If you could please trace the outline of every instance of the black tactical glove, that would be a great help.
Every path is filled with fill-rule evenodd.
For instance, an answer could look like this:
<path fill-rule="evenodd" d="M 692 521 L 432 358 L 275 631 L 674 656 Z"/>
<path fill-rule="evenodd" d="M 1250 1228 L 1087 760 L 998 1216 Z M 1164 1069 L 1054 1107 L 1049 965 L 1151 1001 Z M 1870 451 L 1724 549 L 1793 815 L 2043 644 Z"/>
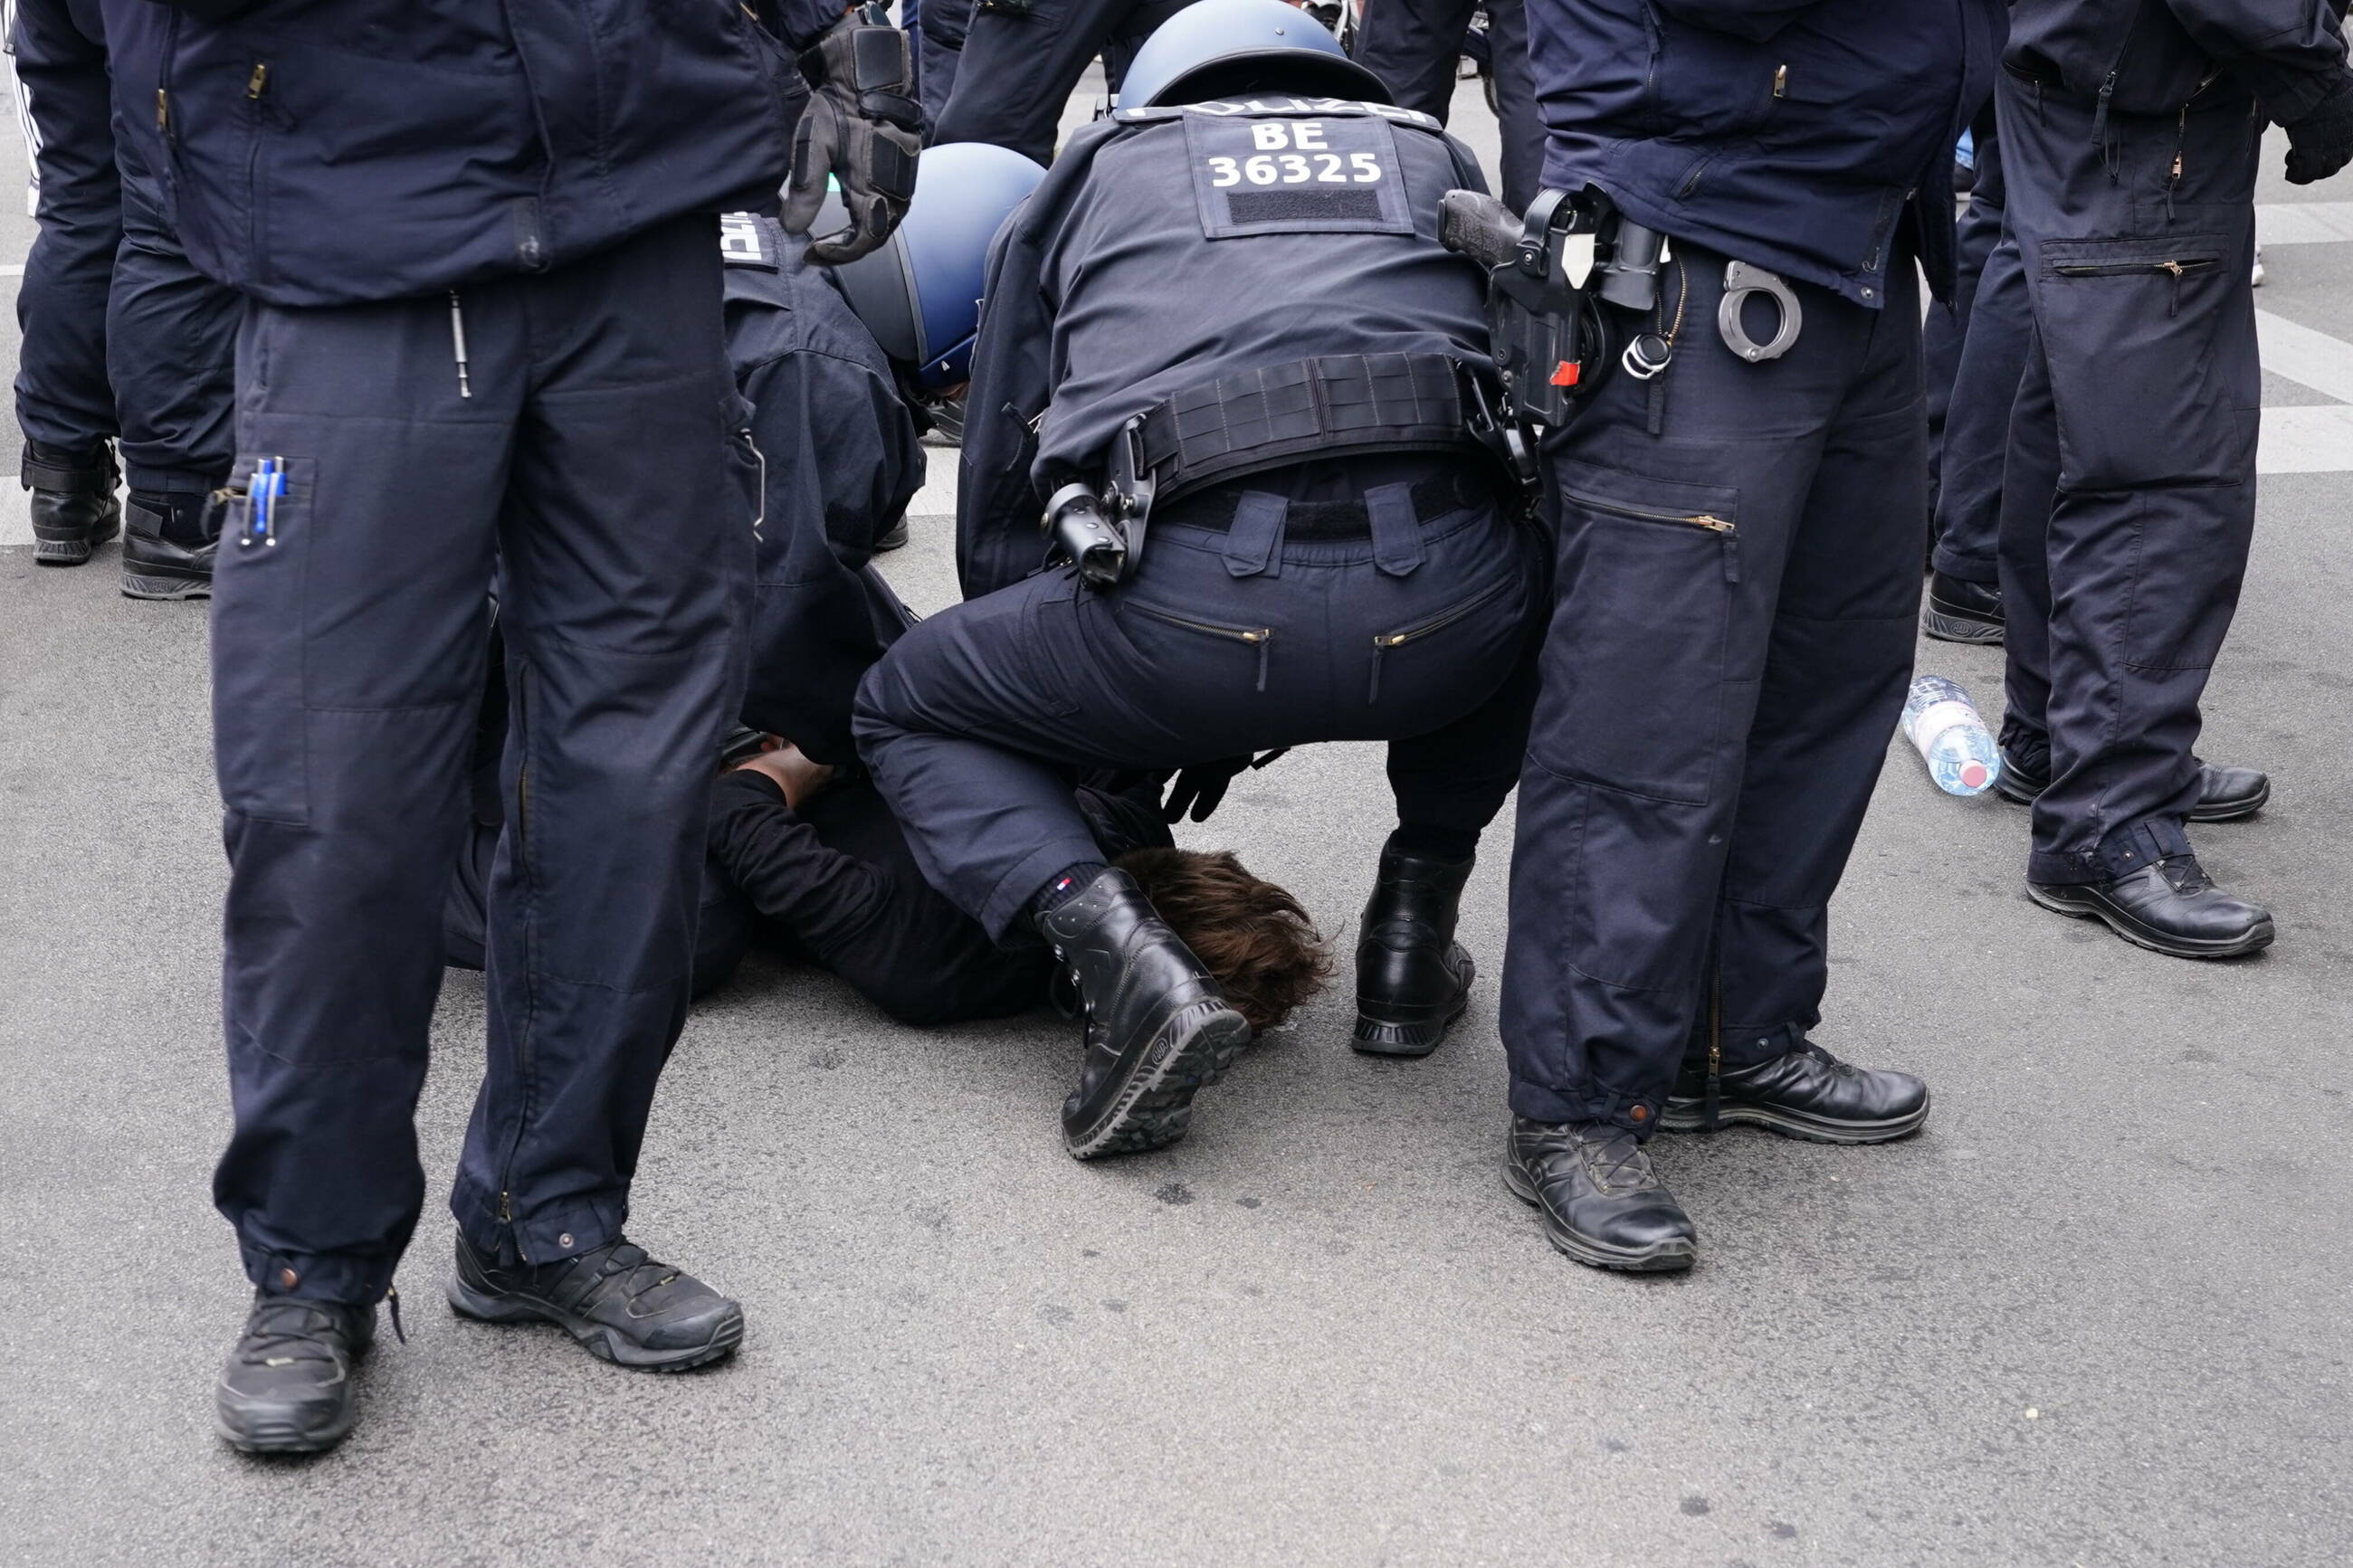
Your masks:
<path fill-rule="evenodd" d="M 2335 174 L 2353 159 L 2353 77 L 2340 79 L 2318 105 L 2285 127 L 2290 144 L 2285 159 L 2285 176 L 2292 184 L 2309 184 Z"/>
<path fill-rule="evenodd" d="M 787 230 L 806 234 L 825 199 L 828 172 L 836 176 L 849 225 L 839 233 L 816 238 L 807 251 L 811 260 L 828 267 L 852 261 L 881 247 L 903 216 L 914 188 L 921 122 L 906 34 L 889 25 L 881 5 L 870 3 L 849 14 L 799 57 L 800 68 L 814 90 L 796 130 L 792 168 L 781 220 Z"/>
<path fill-rule="evenodd" d="M 1207 821 L 1221 803 L 1230 783 L 1241 771 L 1261 769 L 1286 754 L 1288 748 L 1280 748 L 1254 758 L 1248 752 L 1182 769 L 1172 782 L 1163 806 L 1163 819 L 1171 825 L 1186 818 L 1189 808 L 1190 819 L 1197 823 Z"/>

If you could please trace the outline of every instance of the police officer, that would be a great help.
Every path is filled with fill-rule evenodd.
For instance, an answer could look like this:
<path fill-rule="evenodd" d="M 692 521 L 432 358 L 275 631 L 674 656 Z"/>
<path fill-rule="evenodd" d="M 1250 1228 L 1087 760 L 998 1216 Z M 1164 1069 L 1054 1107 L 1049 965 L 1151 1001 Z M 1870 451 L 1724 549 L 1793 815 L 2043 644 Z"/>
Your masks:
<path fill-rule="evenodd" d="M 2023 370 L 2031 323 L 2017 243 L 2004 228 L 2005 191 L 1999 135 L 1989 112 L 1980 114 L 1976 142 L 1976 179 L 1960 225 L 1957 306 L 1948 315 L 1931 314 L 1926 329 L 1932 503 L 1932 570 L 1922 616 L 1923 631 L 1934 639 L 1976 644 L 2000 643 L 2005 627 L 1996 545 L 2010 411 Z"/>
<path fill-rule="evenodd" d="M 349 1365 L 367 1346 L 423 1198 L 412 1121 L 440 972 L 442 902 L 466 834 L 466 752 L 484 681 L 484 604 L 497 558 L 512 714 L 501 782 L 508 825 L 489 896 L 489 1061 L 451 1199 L 459 1227 L 452 1306 L 487 1322 L 555 1321 L 599 1357 L 630 1368 L 677 1369 L 731 1353 L 744 1331 L 737 1304 L 628 1241 L 628 1197 L 653 1088 L 687 1001 L 709 764 L 741 693 L 740 597 L 748 586 L 754 468 L 723 349 L 718 213 L 772 202 L 787 162 L 781 56 L 746 10 L 727 5 L 512 6 L 479 0 L 422 8 L 396 0 L 186 0 L 152 83 L 191 256 L 250 299 L 239 340 L 237 486 L 213 611 L 215 734 L 230 862 L 224 1004 L 236 1129 L 214 1183 L 258 1295 L 216 1389 L 219 1430 L 241 1449 L 302 1452 L 338 1442 L 354 1420 Z M 838 174 L 851 226 L 818 242 L 852 255 L 881 242 L 912 184 L 894 184 L 912 122 L 903 37 L 815 2 L 775 15 L 815 92 L 797 131 L 796 204 Z"/>
<path fill-rule="evenodd" d="M 1695 1230 L 1648 1159 L 1651 1133 L 1741 1121 L 1820 1142 L 1871 1142 L 1912 1132 L 1928 1113 L 1928 1090 L 1915 1077 L 1851 1068 L 1809 1039 L 1824 990 L 1827 907 L 1861 822 L 1908 682 L 1924 546 L 1926 484 L 1917 268 L 1944 293 L 1952 281 L 1951 148 L 1987 89 L 2000 24 L 1997 0 L 1927 8 L 1830 0 L 1763 6 L 1699 0 L 1577 0 L 1531 13 L 1533 66 L 1550 130 L 1544 184 L 1571 194 L 1597 186 L 1620 217 L 1671 237 L 1650 310 L 1603 307 L 1651 375 L 1611 374 L 1547 450 L 1546 472 L 1559 513 L 1558 589 L 1518 816 L 1501 1027 L 1512 1068 L 1506 1179 L 1572 1259 L 1627 1270 L 1683 1269 L 1695 1258 Z"/>
<path fill-rule="evenodd" d="M 10 28 L 28 145 L 34 150 L 40 232 L 28 257 L 17 310 L 24 338 L 16 388 L 37 563 L 76 566 L 127 523 L 121 589 L 132 598 L 186 599 L 208 594 L 216 517 L 206 500 L 226 479 L 231 456 L 232 366 L 239 296 L 193 269 L 163 210 L 164 190 L 134 135 L 115 128 L 153 105 L 116 106 L 109 95 L 139 77 L 164 18 L 153 5 L 113 0 L 16 0 Z M 116 499 L 118 469 L 110 438 L 117 438 L 131 492 L 126 516 Z"/>
<path fill-rule="evenodd" d="M 1499 463 L 1476 438 L 1487 363 L 1477 274 L 1436 243 L 1440 196 L 1479 177 L 1472 156 L 1426 118 L 1386 106 L 1382 87 L 1304 15 L 1274 0 L 1205 0 L 1166 23 L 1136 55 L 1117 114 L 1079 133 L 996 244 L 974 370 L 960 485 L 959 564 L 967 601 L 914 627 L 866 678 L 855 719 L 861 752 L 933 882 L 1009 946 L 1042 936 L 1068 968 L 1089 1016 L 1081 1081 L 1061 1113 L 1065 1145 L 1079 1158 L 1156 1147 L 1184 1135 L 1195 1092 L 1240 1051 L 1249 1027 L 1124 871 L 1106 868 L 1069 800 L 1070 769 L 1214 767 L 1178 781 L 1174 799 L 1203 816 L 1229 774 L 1253 753 L 1314 740 L 1386 738 L 1401 825 L 1386 847 L 1358 952 L 1358 1048 L 1424 1055 L 1462 1010 L 1472 969 L 1452 930 L 1478 836 L 1510 790 L 1526 716 L 1522 679 L 1543 557 Z M 1039 574 L 1040 496 L 1070 562 Z"/>
<path fill-rule="evenodd" d="M 933 128 L 934 142 L 992 142 L 1043 163 L 1052 159 L 1061 112 L 1089 63 L 1101 54 L 1112 92 L 1119 92 L 1129 61 L 1146 37 L 1190 0 L 974 0 L 951 92 Z"/>
<path fill-rule="evenodd" d="M 2264 121 L 2285 126 L 2288 180 L 2305 184 L 2336 173 L 2353 154 L 2353 89 L 2337 7 L 2327 0 L 2181 0 L 2164 7 L 2111 0 L 2023 0 L 2013 9 L 1999 96 L 2010 229 L 2019 244 L 2032 333 L 2014 413 L 1999 544 L 2009 620 L 2003 754 L 2036 794 L 2027 879 L 2034 901 L 2061 913 L 2101 919 L 2130 942 L 2178 957 L 2223 957 L 2258 951 L 2274 939 L 2268 910 L 2220 890 L 2199 867 L 2183 823 L 2254 810 L 2270 786 L 2259 772 L 2206 766 L 2194 756 L 2200 696 L 2238 601 L 2253 527 L 2260 376 L 2253 303 L 2253 184 Z"/>
<path fill-rule="evenodd" d="M 1457 63 L 1480 0 L 1365 0 L 1354 47 L 1355 58 L 1388 83 L 1394 103 L 1447 122 L 1457 81 Z M 1525 0 L 1486 0 L 1487 33 L 1501 138 L 1500 187 L 1504 201 L 1517 212 L 1535 198 L 1543 153 L 1544 129 L 1536 112 L 1527 52 L 1527 24 Z"/>

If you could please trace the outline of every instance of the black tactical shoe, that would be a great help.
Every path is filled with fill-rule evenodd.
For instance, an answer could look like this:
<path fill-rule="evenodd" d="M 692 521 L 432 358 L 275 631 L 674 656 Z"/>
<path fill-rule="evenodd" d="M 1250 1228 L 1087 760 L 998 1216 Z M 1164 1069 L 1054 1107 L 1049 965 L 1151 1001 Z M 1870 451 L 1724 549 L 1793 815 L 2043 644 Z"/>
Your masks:
<path fill-rule="evenodd" d="M 905 547 L 911 540 L 910 528 L 906 514 L 902 514 L 881 531 L 873 541 L 872 549 L 875 553 L 891 552 Z"/>
<path fill-rule="evenodd" d="M 102 444 L 93 450 L 77 453 L 37 447 L 28 442 L 24 450 L 21 471 L 22 483 L 32 492 L 29 506 L 37 564 L 71 567 L 88 562 L 96 545 L 115 538 L 121 524 L 121 509 L 115 494 L 120 477 L 111 447 Z"/>
<path fill-rule="evenodd" d="M 1862 1144 L 1892 1141 L 1915 1132 L 1929 1114 L 1930 1094 L 1923 1080 L 1905 1073 L 1857 1068 L 1802 1037 L 1792 1048 L 1764 1062 L 1728 1072 L 1720 1070 L 1721 1046 L 1712 1046 L 1704 1056 L 1687 1058 L 1660 1120 L 1662 1129 L 1677 1131 L 1713 1131 L 1725 1124 L 1746 1123 L 1786 1136 L 1823 1143 Z"/>
<path fill-rule="evenodd" d="M 258 1454 L 315 1453 L 332 1447 L 352 1429 L 356 1415 L 351 1374 L 354 1363 L 371 1348 L 375 1337 L 375 1308 L 257 1294 L 242 1334 L 220 1373 L 216 1390 L 216 1428 L 223 1439 L 240 1451 Z"/>
<path fill-rule="evenodd" d="M 1181 1138 L 1187 1129 L 1194 1093 L 1223 1072 L 1250 1037 L 1249 1025 L 1228 1003 L 1219 984 L 1159 916 L 1128 874 L 1114 868 L 1102 872 L 1083 889 L 1036 921 L 1075 990 L 1087 1019 L 1081 1081 L 1061 1110 L 1065 1146 L 1080 1159 L 1162 1147 Z"/>
<path fill-rule="evenodd" d="M 2275 934 L 2273 918 L 2266 909 L 2222 892 L 2207 878 L 2194 855 L 2175 855 L 2109 881 L 2082 884 L 2027 884 L 2031 899 L 2043 908 L 2072 916 L 2100 919 L 2126 940 L 2153 952 L 2181 958 L 2223 958 L 2249 954 L 2271 944 Z"/>
<path fill-rule="evenodd" d="M 2005 617 L 1999 589 L 1995 585 L 1957 578 L 1939 572 L 1931 574 L 1922 627 L 1928 637 L 1938 640 L 1981 645 L 2000 644 L 2003 639 Z"/>
<path fill-rule="evenodd" d="M 1690 1219 L 1661 1182 L 1633 1132 L 1600 1121 L 1550 1124 L 1514 1116 L 1507 1139 L 1504 1177 L 1513 1194 L 1540 1210 L 1548 1237 L 1557 1250 L 1588 1266 L 1636 1272 L 1667 1272 L 1690 1268 L 1696 1258 L 1696 1232 Z"/>
<path fill-rule="evenodd" d="M 2189 821 L 2205 823 L 2234 821 L 2254 816 L 2267 802 L 2272 788 L 2266 774 L 2255 769 L 2201 763 L 2201 794 L 2187 816 Z M 1995 785 L 1996 792 L 2014 803 L 2031 805 L 2049 785 L 2048 775 L 2021 765 L 2005 751 Z"/>
<path fill-rule="evenodd" d="M 133 492 L 127 509 L 121 591 L 124 596 L 145 600 L 185 600 L 209 597 L 217 544 L 216 536 L 194 544 L 174 540 L 166 528 L 176 521 L 170 515 L 170 499 Z"/>
<path fill-rule="evenodd" d="M 1466 1007 L 1476 968 L 1470 954 L 1453 940 L 1461 894 L 1474 863 L 1470 858 L 1455 862 L 1385 847 L 1380 858 L 1377 884 L 1364 913 L 1356 955 L 1357 1013 L 1352 1045 L 1358 1053 L 1421 1058 L 1434 1050 Z"/>
<path fill-rule="evenodd" d="M 478 1254 L 460 1233 L 456 1245 L 456 1268 L 446 1291 L 451 1307 L 461 1315 L 494 1324 L 546 1321 L 560 1325 L 599 1359 L 637 1371 L 678 1372 L 720 1360 L 737 1350 L 744 1331 L 742 1307 L 683 1271 L 653 1260 L 642 1248 L 623 1240 L 544 1265 L 501 1266 Z"/>

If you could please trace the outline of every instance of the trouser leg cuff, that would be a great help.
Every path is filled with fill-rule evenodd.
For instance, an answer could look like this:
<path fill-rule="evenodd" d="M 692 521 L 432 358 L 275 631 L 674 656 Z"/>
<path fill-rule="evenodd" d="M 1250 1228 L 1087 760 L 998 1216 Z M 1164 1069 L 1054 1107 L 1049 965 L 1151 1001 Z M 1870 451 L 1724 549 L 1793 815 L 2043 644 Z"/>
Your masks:
<path fill-rule="evenodd" d="M 1633 1093 L 1616 1089 L 1597 1080 L 1558 1089 L 1515 1079 L 1509 1092 L 1510 1109 L 1517 1115 L 1546 1123 L 1599 1121 L 1620 1125 L 1646 1140 L 1654 1130 L 1663 1098 L 1663 1093 Z"/>
<path fill-rule="evenodd" d="M 396 1254 L 304 1254 L 269 1248 L 240 1239 L 242 1261 L 248 1277 L 264 1294 L 365 1306 L 384 1300 L 391 1285 L 400 1258 Z"/>

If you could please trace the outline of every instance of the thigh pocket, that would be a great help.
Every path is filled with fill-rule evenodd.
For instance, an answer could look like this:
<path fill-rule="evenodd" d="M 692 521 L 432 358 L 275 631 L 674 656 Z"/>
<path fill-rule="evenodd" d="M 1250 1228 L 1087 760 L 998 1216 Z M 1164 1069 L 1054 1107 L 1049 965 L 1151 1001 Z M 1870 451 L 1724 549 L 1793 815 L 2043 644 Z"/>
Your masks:
<path fill-rule="evenodd" d="M 236 459 L 216 558 L 211 616 L 216 764 L 225 806 L 252 817 L 300 824 L 308 820 L 307 737 L 304 708 L 306 639 L 305 590 L 315 460 L 304 458 L 284 459 L 277 479 L 266 487 L 254 478 L 258 459 L 242 452 Z"/>
<path fill-rule="evenodd" d="M 2148 485 L 2231 482 L 2241 478 L 2246 434 L 2240 412 L 2227 405 L 2211 356 L 2220 316 L 2234 281 L 2229 275 L 2232 248 L 2220 235 L 2142 239 L 2050 241 L 2042 244 L 2035 312 L 2046 352 L 2061 438 L 2061 489 L 2098 491 Z"/>
<path fill-rule="evenodd" d="M 1542 661 L 1548 699 L 1530 747 L 1537 762 L 1567 776 L 1670 802 L 1696 805 L 1709 800 L 1718 745 L 1730 596 L 1739 574 L 1736 490 L 1564 463 L 1555 472 L 1562 531 L 1556 605 Z"/>

